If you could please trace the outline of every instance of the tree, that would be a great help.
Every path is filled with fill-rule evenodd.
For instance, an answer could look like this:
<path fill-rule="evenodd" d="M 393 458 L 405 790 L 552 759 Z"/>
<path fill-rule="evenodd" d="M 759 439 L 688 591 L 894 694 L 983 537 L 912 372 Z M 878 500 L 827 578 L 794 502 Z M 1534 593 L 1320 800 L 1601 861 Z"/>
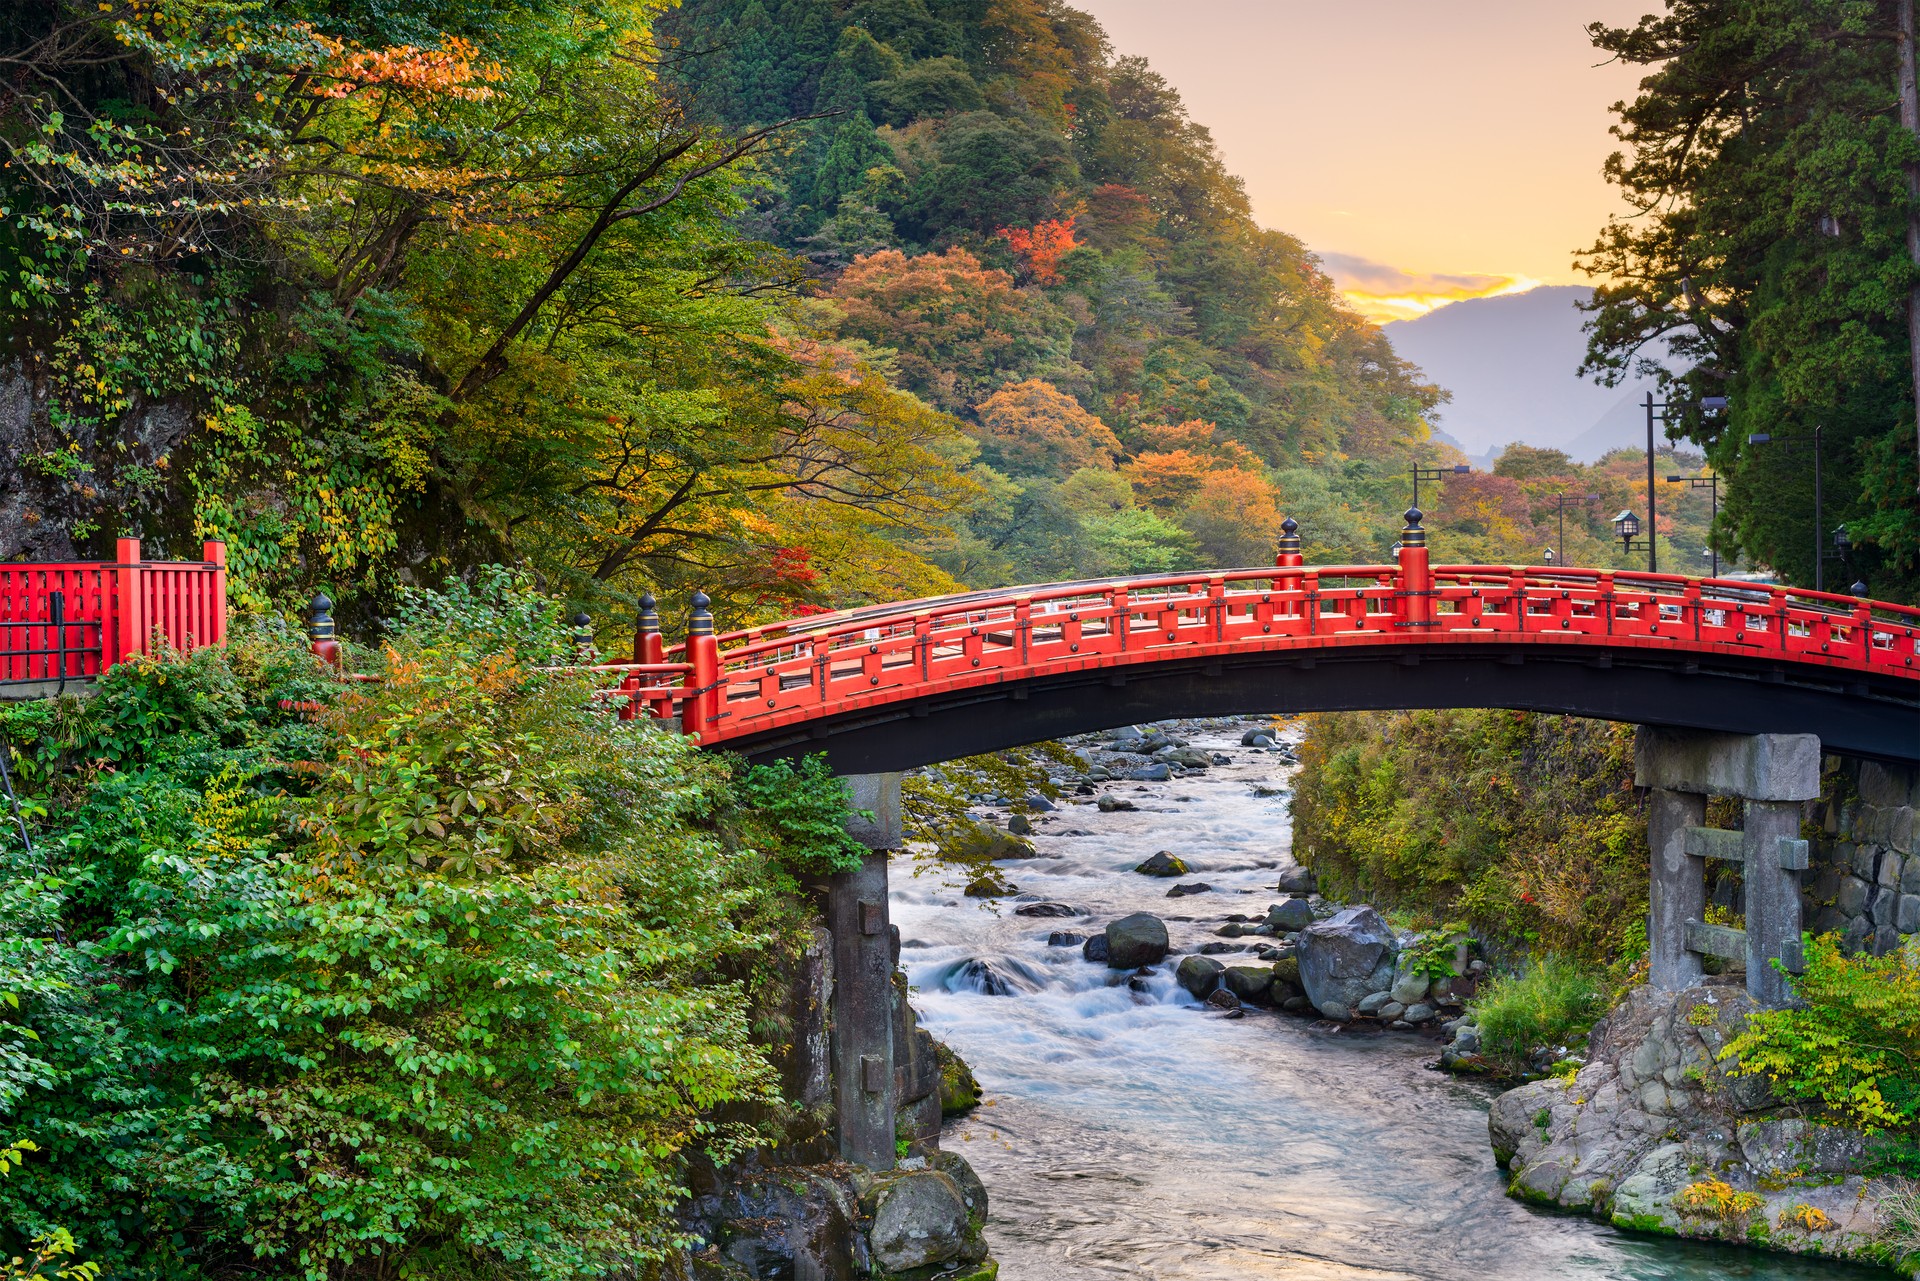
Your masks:
<path fill-rule="evenodd" d="M 1684 0 L 1630 28 L 1590 27 L 1596 45 L 1620 59 L 1652 68 L 1634 102 L 1617 105 L 1624 151 L 1608 162 L 1608 174 L 1636 211 L 1635 218 L 1610 222 L 1584 262 L 1606 281 L 1596 290 L 1587 368 L 1607 380 L 1650 369 L 1681 406 L 1725 394 L 1731 411 L 1717 420 L 1689 409 L 1676 428 L 1704 445 L 1727 481 L 1724 512 L 1741 546 L 1800 582 L 1812 581 L 1811 472 L 1803 454 L 1744 443 L 1753 432 L 1808 443 L 1814 425 L 1823 427 L 1828 525 L 1847 524 L 1872 591 L 1901 596 L 1920 590 L 1920 500 L 1915 499 L 1914 416 L 1907 301 L 1918 274 L 1905 245 L 1912 203 L 1906 170 L 1920 159 L 1920 141 L 1900 121 L 1898 5 L 1892 0 Z M 1646 356 L 1664 346 L 1681 372 L 1669 374 Z"/>
<path fill-rule="evenodd" d="M 975 407 L 987 460 L 1014 474 L 1064 475 L 1085 467 L 1112 467 L 1121 445 L 1104 423 L 1045 381 L 1034 379 L 1008 384 Z"/>
<path fill-rule="evenodd" d="M 895 350 L 904 386 L 949 412 L 965 412 L 1008 380 L 1043 378 L 1057 382 L 1071 378 L 1072 321 L 1042 294 L 1019 290 L 1007 273 L 987 268 L 969 251 L 957 248 L 910 258 L 894 249 L 857 260 L 835 284 L 831 295 L 840 311 L 839 333 Z"/>

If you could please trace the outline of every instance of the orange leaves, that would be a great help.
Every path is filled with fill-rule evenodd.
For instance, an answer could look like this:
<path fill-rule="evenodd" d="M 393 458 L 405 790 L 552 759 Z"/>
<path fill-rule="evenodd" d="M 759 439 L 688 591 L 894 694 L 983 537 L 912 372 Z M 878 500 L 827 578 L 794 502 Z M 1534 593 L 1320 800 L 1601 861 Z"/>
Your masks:
<path fill-rule="evenodd" d="M 1058 269 L 1060 258 L 1080 245 L 1075 236 L 1075 215 L 1062 220 L 1054 219 L 1041 221 L 1030 228 L 1001 228 L 994 234 L 1006 242 L 1036 283 L 1049 286 L 1062 283 L 1063 278 Z"/>
<path fill-rule="evenodd" d="M 317 97 L 344 98 L 365 88 L 384 87 L 433 96 L 446 96 L 469 101 L 482 101 L 494 93 L 483 81 L 499 81 L 504 75 L 498 64 L 475 65 L 476 45 L 459 37 L 449 37 L 441 48 L 429 49 L 408 45 L 379 49 L 356 48 L 334 38 L 314 32 L 313 38 L 329 55 L 319 72 L 333 81 L 317 91 Z"/>
<path fill-rule="evenodd" d="M 1031 379 L 1005 386 L 977 406 L 982 441 L 1001 464 L 1012 471 L 1064 475 L 1084 467 L 1111 468 L 1122 446 L 1107 425 L 1045 380 Z"/>

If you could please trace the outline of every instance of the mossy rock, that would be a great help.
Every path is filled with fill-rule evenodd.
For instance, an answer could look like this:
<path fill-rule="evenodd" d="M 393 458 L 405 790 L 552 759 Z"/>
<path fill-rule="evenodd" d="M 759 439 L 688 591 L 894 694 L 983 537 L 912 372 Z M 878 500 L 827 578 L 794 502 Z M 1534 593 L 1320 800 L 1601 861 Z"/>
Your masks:
<path fill-rule="evenodd" d="M 967 864 L 1005 860 L 1022 860 L 1036 858 L 1039 853 L 1033 843 L 1022 836 L 1002 831 L 982 823 L 972 823 L 965 832 L 946 843 L 941 850 L 943 856 Z"/>
<path fill-rule="evenodd" d="M 939 1092 L 942 1115 L 948 1117 L 964 1115 L 976 1108 L 981 1100 L 981 1090 L 977 1080 L 967 1064 L 946 1044 L 935 1041 L 935 1054 L 940 1073 L 940 1087 Z"/>

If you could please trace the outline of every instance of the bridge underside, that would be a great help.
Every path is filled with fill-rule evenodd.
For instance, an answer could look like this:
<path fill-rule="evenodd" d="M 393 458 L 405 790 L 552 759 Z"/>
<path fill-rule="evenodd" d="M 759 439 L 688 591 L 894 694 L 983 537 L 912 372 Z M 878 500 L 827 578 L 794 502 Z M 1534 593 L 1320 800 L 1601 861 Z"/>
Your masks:
<path fill-rule="evenodd" d="M 1911 682 L 1731 656 L 1667 654 L 1642 648 L 1504 646 L 1492 644 L 1453 647 L 1427 645 L 1269 654 L 1064 672 L 867 707 L 789 729 L 728 740 L 724 747 L 759 760 L 824 752 L 837 773 L 882 773 L 1138 722 L 1181 717 L 1350 710 L 1509 708 L 1667 727 L 1744 734 L 1815 734 L 1830 753 L 1899 762 L 1920 762 L 1920 694 Z"/>

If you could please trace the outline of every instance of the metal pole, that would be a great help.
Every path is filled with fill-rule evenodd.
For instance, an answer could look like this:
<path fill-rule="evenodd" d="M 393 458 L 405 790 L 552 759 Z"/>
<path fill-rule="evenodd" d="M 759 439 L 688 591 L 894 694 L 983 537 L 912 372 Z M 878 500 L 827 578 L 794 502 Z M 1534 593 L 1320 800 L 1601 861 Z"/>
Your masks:
<path fill-rule="evenodd" d="M 1413 490 L 1412 507 L 1416 509 L 1420 507 L 1419 491 L 1420 473 L 1417 464 L 1412 470 Z"/>
<path fill-rule="evenodd" d="M 1711 541 L 1717 522 L 1717 490 L 1718 478 L 1716 474 L 1711 477 L 1710 492 L 1710 519 L 1708 537 L 1712 568 L 1711 576 L 1717 579 L 1719 571 L 1717 545 Z"/>
<path fill-rule="evenodd" d="M 1556 546 L 1556 560 L 1561 566 L 1565 566 L 1564 551 L 1564 495 L 1557 496 L 1558 518 L 1558 528 Z"/>
<path fill-rule="evenodd" d="M 1654 442 L 1655 420 L 1655 403 L 1649 390 L 1644 399 L 1647 417 L 1647 485 L 1648 507 L 1647 532 L 1648 573 L 1657 573 L 1657 520 L 1655 490 L 1655 459 Z"/>
<path fill-rule="evenodd" d="M 1822 425 L 1816 425 L 1813 435 L 1815 506 L 1814 538 L 1815 546 L 1815 591 L 1824 591 L 1823 493 L 1821 449 Z"/>

